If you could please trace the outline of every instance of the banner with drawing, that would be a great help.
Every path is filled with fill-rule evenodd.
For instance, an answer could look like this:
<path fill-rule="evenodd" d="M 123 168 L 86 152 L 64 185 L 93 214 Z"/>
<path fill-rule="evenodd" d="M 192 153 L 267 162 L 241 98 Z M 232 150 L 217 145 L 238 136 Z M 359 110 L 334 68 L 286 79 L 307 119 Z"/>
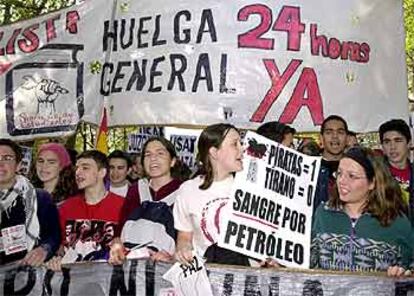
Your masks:
<path fill-rule="evenodd" d="M 309 268 L 312 214 L 314 194 L 320 166 L 320 157 L 312 157 L 300 153 L 252 132 L 248 132 L 245 137 L 245 151 L 243 161 L 244 170 L 236 174 L 235 180 L 230 197 L 231 208 L 223 217 L 219 241 L 219 246 L 262 260 L 271 258 L 288 267 Z"/>
<path fill-rule="evenodd" d="M 321 0 L 316 2 L 300 0 L 264 1 L 258 3 L 252 0 L 232 1 L 207 0 L 203 1 L 173 0 L 110 1 L 90 0 L 66 9 L 0 28 L 0 137 L 8 136 L 32 138 L 40 135 L 72 132 L 81 119 L 98 125 L 103 102 L 109 109 L 109 126 L 132 125 L 206 125 L 218 122 L 230 122 L 242 128 L 254 128 L 266 121 L 276 120 L 293 125 L 298 131 L 316 131 L 326 116 L 335 113 L 347 118 L 351 129 L 359 132 L 374 131 L 384 121 L 390 118 L 408 118 L 407 86 L 406 71 L 402 0 Z"/>

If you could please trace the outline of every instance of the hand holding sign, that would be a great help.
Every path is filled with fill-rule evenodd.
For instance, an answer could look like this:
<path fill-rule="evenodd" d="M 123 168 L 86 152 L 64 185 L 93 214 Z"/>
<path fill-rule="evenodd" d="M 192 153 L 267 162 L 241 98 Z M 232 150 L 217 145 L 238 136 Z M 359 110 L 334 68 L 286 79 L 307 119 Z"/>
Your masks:
<path fill-rule="evenodd" d="M 189 296 L 196 295 L 211 296 L 213 295 L 208 277 L 207 276 L 206 270 L 201 259 L 196 256 L 193 256 L 191 261 L 188 265 L 179 263 L 175 263 L 163 276 L 164 279 L 171 282 L 179 295 L 184 295 Z"/>

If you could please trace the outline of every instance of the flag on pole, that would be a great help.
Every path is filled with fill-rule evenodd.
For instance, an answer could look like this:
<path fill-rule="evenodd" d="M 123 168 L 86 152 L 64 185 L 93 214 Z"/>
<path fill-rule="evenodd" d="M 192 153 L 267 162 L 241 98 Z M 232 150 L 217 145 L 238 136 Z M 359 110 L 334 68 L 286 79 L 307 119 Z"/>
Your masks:
<path fill-rule="evenodd" d="M 107 155 L 108 153 L 108 145 L 107 141 L 108 133 L 108 127 L 107 116 L 106 107 L 104 107 L 103 112 L 103 114 L 102 118 L 97 137 L 96 145 L 96 149 L 101 152 Z"/>

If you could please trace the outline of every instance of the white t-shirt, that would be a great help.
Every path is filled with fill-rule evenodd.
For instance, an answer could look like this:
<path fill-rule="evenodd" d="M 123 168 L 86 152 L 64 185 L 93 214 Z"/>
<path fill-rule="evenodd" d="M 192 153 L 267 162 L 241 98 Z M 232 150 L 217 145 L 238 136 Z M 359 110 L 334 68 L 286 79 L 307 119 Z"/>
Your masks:
<path fill-rule="evenodd" d="M 178 190 L 176 199 L 173 210 L 174 218 L 174 226 L 178 231 L 193 232 L 193 246 L 198 256 L 203 257 L 206 250 L 209 246 L 217 242 L 218 238 L 222 214 L 228 210 L 229 204 L 230 191 L 234 180 L 232 176 L 218 182 L 213 182 L 211 186 L 206 190 L 198 189 L 202 182 L 202 178 L 200 177 L 184 182 Z"/>
<path fill-rule="evenodd" d="M 111 184 L 109 192 L 110 191 L 120 196 L 125 197 L 126 197 L 128 191 L 129 185 L 127 182 L 126 184 L 120 187 L 113 187 Z"/>

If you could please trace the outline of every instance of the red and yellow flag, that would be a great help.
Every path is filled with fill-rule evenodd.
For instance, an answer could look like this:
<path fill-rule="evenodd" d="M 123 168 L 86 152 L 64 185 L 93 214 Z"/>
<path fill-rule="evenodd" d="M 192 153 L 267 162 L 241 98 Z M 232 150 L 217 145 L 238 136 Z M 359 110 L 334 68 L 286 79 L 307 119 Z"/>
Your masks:
<path fill-rule="evenodd" d="M 98 131 L 96 145 L 96 149 L 101 152 L 107 155 L 108 153 L 108 145 L 107 141 L 108 135 L 108 129 L 107 114 L 106 107 L 104 107 L 103 112 L 103 114 L 100 126 Z"/>

